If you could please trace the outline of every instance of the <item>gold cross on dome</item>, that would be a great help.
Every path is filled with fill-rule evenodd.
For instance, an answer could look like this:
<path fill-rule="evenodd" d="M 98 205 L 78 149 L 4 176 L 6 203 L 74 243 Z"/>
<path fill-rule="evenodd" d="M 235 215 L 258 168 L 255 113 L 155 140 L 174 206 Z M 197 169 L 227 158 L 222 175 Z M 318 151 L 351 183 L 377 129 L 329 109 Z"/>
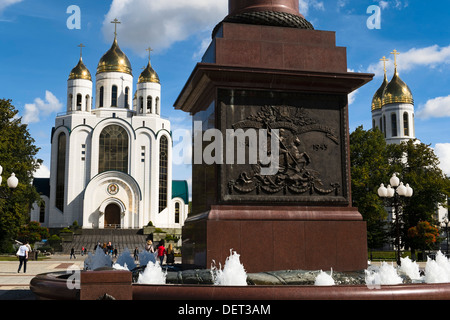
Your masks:
<path fill-rule="evenodd" d="M 150 47 L 149 47 L 145 50 L 148 51 L 148 60 L 150 64 L 151 58 L 151 52 L 154 50 Z"/>
<path fill-rule="evenodd" d="M 82 48 L 85 47 L 82 43 L 79 45 L 77 46 L 80 47 L 80 59 L 82 56 Z"/>
<path fill-rule="evenodd" d="M 394 51 L 390 53 L 394 55 L 394 63 L 396 69 L 397 67 L 397 55 L 401 54 L 396 50 L 394 48 Z"/>
<path fill-rule="evenodd" d="M 115 30 L 114 34 L 116 38 L 117 35 L 117 24 L 121 24 L 121 22 L 116 18 L 112 21 L 110 22 L 115 24 Z"/>
<path fill-rule="evenodd" d="M 384 65 L 384 72 L 386 73 L 387 72 L 386 67 L 386 62 L 390 60 L 388 59 L 387 59 L 384 55 L 382 59 L 379 60 L 382 61 L 383 61 Z"/>

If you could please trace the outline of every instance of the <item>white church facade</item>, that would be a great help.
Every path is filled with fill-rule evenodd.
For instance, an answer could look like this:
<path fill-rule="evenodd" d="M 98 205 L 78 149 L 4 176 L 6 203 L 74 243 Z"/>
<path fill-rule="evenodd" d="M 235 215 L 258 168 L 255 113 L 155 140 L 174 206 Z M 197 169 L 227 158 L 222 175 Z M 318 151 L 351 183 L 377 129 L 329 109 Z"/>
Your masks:
<path fill-rule="evenodd" d="M 182 228 L 188 213 L 188 196 L 187 183 L 183 181 L 172 181 L 172 142 L 170 121 L 161 117 L 161 86 L 159 78 L 149 61 L 147 66 L 140 75 L 133 95 L 133 78 L 131 65 L 127 57 L 120 49 L 115 35 L 112 46 L 99 61 L 94 84 L 90 73 L 84 64 L 81 55 L 77 66 L 71 71 L 67 84 L 67 109 L 65 113 L 57 116 L 51 136 L 51 162 L 49 179 L 35 179 L 35 184 L 41 193 L 42 203 L 34 206 L 31 212 L 31 220 L 40 222 L 44 226 L 54 228 L 70 226 L 75 220 L 83 229 L 98 228 L 142 228 L 150 222 L 156 227 L 165 228 Z"/>

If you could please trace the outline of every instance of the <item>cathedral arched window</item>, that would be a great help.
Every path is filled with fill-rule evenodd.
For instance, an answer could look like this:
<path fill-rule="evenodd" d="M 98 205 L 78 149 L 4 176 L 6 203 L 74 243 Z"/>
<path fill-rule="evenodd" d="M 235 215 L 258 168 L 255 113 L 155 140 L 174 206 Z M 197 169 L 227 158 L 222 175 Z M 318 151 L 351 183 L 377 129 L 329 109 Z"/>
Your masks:
<path fill-rule="evenodd" d="M 394 137 L 398 135 L 397 126 L 397 117 L 395 113 L 392 113 L 391 116 L 391 126 L 392 136 Z"/>
<path fill-rule="evenodd" d="M 180 204 L 179 202 L 175 202 L 175 222 L 176 224 L 180 223 Z"/>
<path fill-rule="evenodd" d="M 45 221 L 45 203 L 46 202 L 42 201 L 39 208 L 39 221 L 40 223 L 44 223 Z"/>
<path fill-rule="evenodd" d="M 147 113 L 152 113 L 152 96 L 148 95 L 150 96 L 147 96 Z"/>
<path fill-rule="evenodd" d="M 73 95 L 71 94 L 69 94 L 68 101 L 68 110 L 71 111 L 72 111 L 73 107 Z"/>
<path fill-rule="evenodd" d="M 141 95 L 139 98 L 139 113 L 143 114 L 141 113 L 143 113 L 143 98 Z"/>
<path fill-rule="evenodd" d="M 160 98 L 158 97 L 156 97 L 156 114 L 159 115 L 160 113 L 160 102 L 159 104 Z"/>
<path fill-rule="evenodd" d="M 405 136 L 409 136 L 410 135 L 409 132 L 409 116 L 407 112 L 406 111 L 403 115 L 403 120 L 404 134 Z"/>
<path fill-rule="evenodd" d="M 126 87 L 125 90 L 125 107 L 128 108 L 130 107 L 129 100 L 129 91 L 130 91 L 129 87 Z"/>
<path fill-rule="evenodd" d="M 99 143 L 99 173 L 112 170 L 128 173 L 128 146 L 129 142 L 128 135 L 125 129 L 118 125 L 110 125 L 105 127 L 100 134 Z"/>
<path fill-rule="evenodd" d="M 166 136 L 162 136 L 160 140 L 160 147 L 159 170 L 159 212 L 163 211 L 167 206 L 167 191 L 168 169 L 168 140 Z"/>
<path fill-rule="evenodd" d="M 384 134 L 385 139 L 386 137 L 386 117 L 387 116 L 383 115 L 383 130 L 382 130 Z"/>
<path fill-rule="evenodd" d="M 76 107 L 77 111 L 81 111 L 82 103 L 82 96 L 81 94 L 77 94 L 76 105 Z"/>
<path fill-rule="evenodd" d="M 88 95 L 87 94 L 85 98 L 86 100 L 86 111 L 88 111 L 91 107 L 90 103 L 91 104 L 90 96 Z"/>
<path fill-rule="evenodd" d="M 103 107 L 104 101 L 104 88 L 102 85 L 99 90 L 99 107 Z"/>
<path fill-rule="evenodd" d="M 111 97 L 111 106 L 116 107 L 117 107 L 117 96 L 118 90 L 116 85 L 114 85 L 112 86 Z"/>
<path fill-rule="evenodd" d="M 58 137 L 57 150 L 56 174 L 56 186 L 55 203 L 55 207 L 64 212 L 64 202 L 65 186 L 66 164 L 66 133 L 60 133 Z"/>

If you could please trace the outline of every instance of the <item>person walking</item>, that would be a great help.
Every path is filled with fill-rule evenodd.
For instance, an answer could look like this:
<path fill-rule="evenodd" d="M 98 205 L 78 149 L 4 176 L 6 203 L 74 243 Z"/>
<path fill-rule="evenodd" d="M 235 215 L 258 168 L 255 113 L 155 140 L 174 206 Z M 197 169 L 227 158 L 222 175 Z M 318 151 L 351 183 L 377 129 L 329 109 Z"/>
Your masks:
<path fill-rule="evenodd" d="M 70 254 L 70 258 L 71 260 L 73 255 L 74 259 L 76 259 L 75 252 L 74 248 L 72 246 Z"/>
<path fill-rule="evenodd" d="M 23 264 L 23 272 L 26 273 L 26 267 L 28 258 L 29 246 L 28 241 L 26 241 L 24 245 L 23 243 L 19 248 L 16 254 L 19 258 L 19 264 L 18 273 L 19 273 Z"/>
<path fill-rule="evenodd" d="M 147 240 L 145 247 L 145 249 L 147 252 L 154 253 L 155 251 L 153 247 L 152 241 L 151 240 Z"/>
<path fill-rule="evenodd" d="M 137 261 L 139 260 L 139 251 L 138 247 L 135 247 L 134 252 L 134 260 Z"/>
<path fill-rule="evenodd" d="M 172 244 L 170 243 L 166 251 L 166 264 L 174 264 L 174 252 Z"/>
<path fill-rule="evenodd" d="M 160 264 L 162 267 L 164 258 L 166 251 L 166 250 L 164 246 L 164 240 L 161 240 L 159 244 L 159 246 L 157 252 L 158 257 L 160 260 Z"/>

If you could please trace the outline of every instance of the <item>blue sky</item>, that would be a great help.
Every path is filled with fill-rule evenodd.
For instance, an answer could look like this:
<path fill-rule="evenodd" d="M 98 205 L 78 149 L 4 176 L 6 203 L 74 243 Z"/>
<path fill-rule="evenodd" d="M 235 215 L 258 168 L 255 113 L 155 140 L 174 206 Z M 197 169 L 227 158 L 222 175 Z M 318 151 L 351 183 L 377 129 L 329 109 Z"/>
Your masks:
<path fill-rule="evenodd" d="M 192 126 L 189 115 L 174 109 L 173 105 L 191 72 L 209 43 L 212 29 L 227 13 L 227 0 L 70 0 L 0 0 L 0 98 L 10 98 L 28 126 L 40 149 L 38 157 L 44 160 L 44 169 L 38 174 L 45 176 L 48 172 L 50 153 L 50 136 L 55 116 L 66 109 L 67 81 L 68 75 L 79 59 L 79 44 L 83 42 L 83 60 L 93 76 L 100 58 L 109 48 L 113 39 L 114 26 L 109 22 L 117 17 L 122 23 L 118 27 L 118 39 L 121 49 L 126 53 L 132 64 L 135 83 L 147 60 L 146 48 L 150 46 L 154 49 L 152 56 L 152 65 L 160 77 L 162 86 L 162 115 L 172 121 L 172 130 L 188 130 Z M 348 67 L 350 71 L 375 73 L 374 80 L 351 95 L 349 110 L 351 131 L 361 124 L 368 130 L 371 126 L 371 101 L 374 93 L 382 83 L 383 69 L 380 60 L 384 55 L 390 60 L 387 67 L 389 80 L 393 73 L 393 56 L 389 53 L 396 49 L 401 53 L 398 58 L 400 76 L 409 86 L 414 96 L 416 116 L 416 137 L 425 143 L 431 144 L 440 158 L 444 172 L 450 175 L 450 24 L 449 20 L 450 2 L 442 0 L 430 2 L 411 0 L 332 0 L 328 1 L 310 0 L 299 0 L 300 12 L 319 30 L 336 31 L 337 46 L 347 47 Z M 371 14 L 366 11 L 370 5 L 377 5 L 381 10 L 380 29 L 368 29 L 367 22 Z M 80 29 L 69 29 L 66 24 L 74 12 L 66 13 L 70 5 L 79 6 L 81 20 Z M 191 180 L 191 170 L 189 164 L 174 165 L 173 178 Z"/>

